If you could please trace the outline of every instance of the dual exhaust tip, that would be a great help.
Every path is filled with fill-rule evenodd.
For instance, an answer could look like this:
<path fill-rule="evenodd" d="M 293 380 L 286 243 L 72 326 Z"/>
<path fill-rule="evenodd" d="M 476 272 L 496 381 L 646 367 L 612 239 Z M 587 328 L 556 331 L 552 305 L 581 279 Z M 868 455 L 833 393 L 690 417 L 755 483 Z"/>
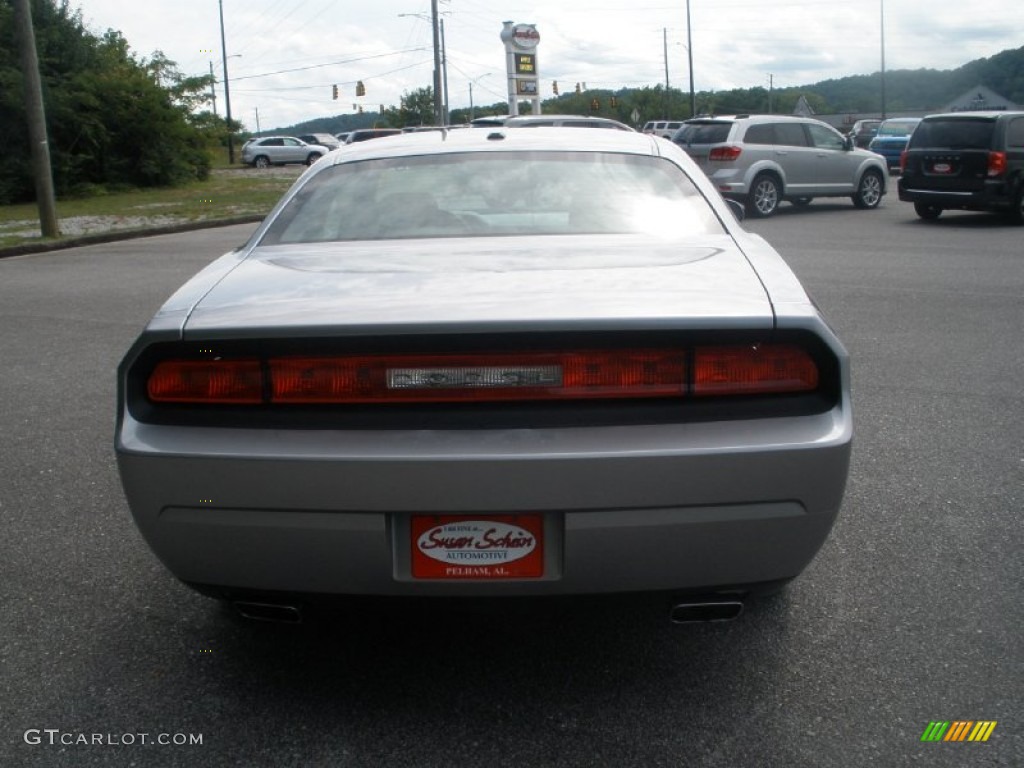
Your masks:
<path fill-rule="evenodd" d="M 302 612 L 297 606 L 287 604 L 244 601 L 235 601 L 234 606 L 239 615 L 246 619 L 265 622 L 289 624 L 298 624 L 302 622 Z"/>
<path fill-rule="evenodd" d="M 671 607 L 669 616 L 671 624 L 680 624 L 732 621 L 742 613 L 744 605 L 742 601 L 733 599 L 725 600 L 706 599 L 675 603 Z M 288 604 L 244 601 L 237 601 L 233 604 L 240 615 L 248 620 L 288 624 L 298 624 L 302 622 L 302 613 L 298 606 Z"/>
<path fill-rule="evenodd" d="M 670 623 L 678 624 L 720 622 L 733 620 L 742 613 L 744 605 L 742 601 L 733 599 L 727 600 L 708 600 L 675 603 L 670 610 Z"/>

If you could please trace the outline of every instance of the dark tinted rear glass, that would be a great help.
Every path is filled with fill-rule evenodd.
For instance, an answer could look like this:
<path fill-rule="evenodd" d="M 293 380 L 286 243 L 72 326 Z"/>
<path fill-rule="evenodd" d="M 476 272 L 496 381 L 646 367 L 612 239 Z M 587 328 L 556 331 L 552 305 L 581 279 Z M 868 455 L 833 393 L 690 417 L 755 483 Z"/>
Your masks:
<path fill-rule="evenodd" d="M 1024 117 L 1013 119 L 1007 129 L 1007 147 L 1018 148 L 1024 147 Z"/>
<path fill-rule="evenodd" d="M 802 124 L 796 123 L 780 123 L 775 125 L 776 142 L 778 145 L 793 146 L 808 146 L 808 141 Z"/>
<path fill-rule="evenodd" d="M 922 121 L 913 134 L 909 148 L 962 149 L 988 149 L 991 144 L 995 121 L 990 119 L 948 117 Z"/>
<path fill-rule="evenodd" d="M 680 144 L 707 144 L 720 143 L 726 141 L 733 122 L 700 122 L 698 123 L 687 123 L 672 137 L 673 141 Z"/>
<path fill-rule="evenodd" d="M 773 124 L 757 124 L 749 126 L 744 138 L 745 144 L 771 145 L 775 143 Z"/>

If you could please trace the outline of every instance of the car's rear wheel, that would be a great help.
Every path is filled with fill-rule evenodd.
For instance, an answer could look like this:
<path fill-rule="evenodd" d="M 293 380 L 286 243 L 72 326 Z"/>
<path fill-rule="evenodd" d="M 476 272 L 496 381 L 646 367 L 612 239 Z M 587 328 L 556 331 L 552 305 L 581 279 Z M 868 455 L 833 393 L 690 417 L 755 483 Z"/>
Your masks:
<path fill-rule="evenodd" d="M 941 214 L 943 209 L 933 204 L 919 201 L 914 203 L 915 211 L 920 218 L 927 220 L 933 220 L 938 219 Z"/>
<path fill-rule="evenodd" d="M 868 170 L 862 176 L 858 186 L 857 190 L 852 199 L 855 206 L 861 209 L 872 209 L 877 208 L 881 201 L 883 186 L 883 180 L 881 174 L 873 170 Z"/>
<path fill-rule="evenodd" d="M 306 166 L 310 166 L 315 163 L 319 158 L 320 160 L 320 155 L 315 153 L 310 153 L 306 160 Z"/>
<path fill-rule="evenodd" d="M 268 168 L 271 164 L 269 158 L 262 155 L 255 158 L 253 162 L 254 167 L 263 169 L 264 168 Z"/>
<path fill-rule="evenodd" d="M 751 191 L 748 197 L 746 207 L 750 217 L 761 218 L 768 217 L 774 214 L 778 207 L 781 196 L 780 184 L 776 178 L 767 174 L 763 174 L 756 177 L 752 185 Z"/>

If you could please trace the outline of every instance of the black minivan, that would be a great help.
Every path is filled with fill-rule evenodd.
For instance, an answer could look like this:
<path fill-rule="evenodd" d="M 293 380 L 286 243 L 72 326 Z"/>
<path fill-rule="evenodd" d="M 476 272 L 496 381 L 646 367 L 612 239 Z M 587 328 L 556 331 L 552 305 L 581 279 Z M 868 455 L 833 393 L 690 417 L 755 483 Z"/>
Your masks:
<path fill-rule="evenodd" d="M 915 130 L 901 159 L 901 176 L 898 182 L 899 200 L 914 203 L 916 213 L 923 219 L 936 220 L 945 209 L 1001 211 L 1016 224 L 1024 223 L 1024 111 L 980 111 L 942 114 L 925 117 Z"/>

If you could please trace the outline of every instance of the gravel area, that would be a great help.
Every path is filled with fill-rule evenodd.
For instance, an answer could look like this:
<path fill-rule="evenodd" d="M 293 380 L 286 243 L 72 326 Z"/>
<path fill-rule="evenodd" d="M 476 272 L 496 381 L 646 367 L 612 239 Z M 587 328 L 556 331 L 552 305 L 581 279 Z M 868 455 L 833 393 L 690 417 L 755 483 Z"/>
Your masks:
<path fill-rule="evenodd" d="M 88 216 L 68 217 L 59 219 L 60 234 L 65 237 L 76 236 L 104 232 L 137 229 L 144 229 L 181 223 L 189 220 L 185 217 L 168 215 L 143 216 Z M 0 235 L 28 238 L 41 238 L 41 232 L 38 220 L 25 219 L 7 222 L 0 224 Z"/>
<path fill-rule="evenodd" d="M 143 230 L 209 220 L 223 219 L 227 216 L 252 214 L 251 210 L 233 206 L 221 207 L 216 216 L 196 218 L 170 214 L 161 214 L 157 212 L 160 208 L 174 206 L 171 202 L 133 206 L 134 210 L 150 209 L 153 213 L 141 213 L 137 215 L 106 215 L 62 217 L 59 221 L 60 233 L 64 238 L 118 231 Z M 243 175 L 255 178 L 272 178 L 295 179 L 306 169 L 305 165 L 286 165 L 257 170 L 248 166 L 214 169 L 211 173 L 216 176 Z M 0 237 L 15 237 L 27 240 L 41 238 L 41 233 L 38 218 L 0 222 Z"/>

